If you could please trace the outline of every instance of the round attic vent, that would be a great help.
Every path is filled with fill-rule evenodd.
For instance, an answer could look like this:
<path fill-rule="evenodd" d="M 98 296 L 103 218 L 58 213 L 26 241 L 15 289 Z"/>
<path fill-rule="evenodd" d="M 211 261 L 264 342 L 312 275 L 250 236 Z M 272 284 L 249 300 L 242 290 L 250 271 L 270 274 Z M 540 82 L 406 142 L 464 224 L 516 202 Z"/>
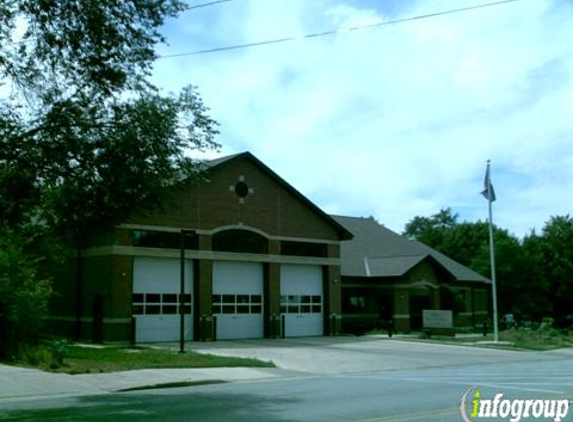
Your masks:
<path fill-rule="evenodd" d="M 243 199 L 247 197 L 249 193 L 249 188 L 247 184 L 243 181 L 240 181 L 235 184 L 234 189 L 235 193 L 239 198 Z"/>

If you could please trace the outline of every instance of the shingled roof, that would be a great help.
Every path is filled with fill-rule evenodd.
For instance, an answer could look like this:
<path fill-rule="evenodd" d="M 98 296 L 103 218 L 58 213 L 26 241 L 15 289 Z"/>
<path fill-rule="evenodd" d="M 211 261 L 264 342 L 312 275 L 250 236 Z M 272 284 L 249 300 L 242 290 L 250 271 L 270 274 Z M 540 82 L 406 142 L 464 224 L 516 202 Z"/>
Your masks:
<path fill-rule="evenodd" d="M 384 277 L 401 276 L 425 259 L 432 259 L 440 265 L 458 281 L 479 282 L 491 283 L 488 279 L 437 251 L 417 241 L 408 239 L 390 230 L 376 222 L 373 218 L 364 218 L 337 216 L 332 216 L 336 221 L 350 231 L 355 237 L 351 240 L 341 242 L 341 272 L 343 276 L 368 277 Z"/>

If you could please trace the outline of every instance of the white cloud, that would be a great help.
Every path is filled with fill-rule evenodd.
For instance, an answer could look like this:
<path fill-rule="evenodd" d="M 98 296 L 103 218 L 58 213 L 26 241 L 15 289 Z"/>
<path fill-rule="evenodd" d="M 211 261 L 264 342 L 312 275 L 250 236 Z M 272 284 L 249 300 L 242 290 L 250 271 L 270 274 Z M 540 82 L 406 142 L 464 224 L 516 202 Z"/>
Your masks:
<path fill-rule="evenodd" d="M 569 118 L 573 97 L 573 4 L 562 1 L 525 0 L 499 6 L 376 28 L 248 49 L 158 61 L 155 81 L 170 90 L 189 83 L 198 84 L 207 104 L 212 106 L 213 116 L 222 123 L 223 152 L 230 153 L 248 149 L 325 210 L 345 214 L 373 215 L 391 228 L 399 231 L 414 215 L 428 215 L 450 205 L 466 219 L 486 218 L 485 201 L 479 196 L 486 159 L 492 158 L 494 183 L 498 196 L 495 218 L 499 224 L 522 236 L 530 227 L 540 227 L 551 215 L 572 212 L 573 172 L 573 119 Z M 358 1 L 250 1 L 232 2 L 199 15 L 188 15 L 170 27 L 171 53 L 285 37 L 363 25 L 475 4 L 475 1 L 421 1 L 403 5 L 401 15 L 357 6 Z"/>

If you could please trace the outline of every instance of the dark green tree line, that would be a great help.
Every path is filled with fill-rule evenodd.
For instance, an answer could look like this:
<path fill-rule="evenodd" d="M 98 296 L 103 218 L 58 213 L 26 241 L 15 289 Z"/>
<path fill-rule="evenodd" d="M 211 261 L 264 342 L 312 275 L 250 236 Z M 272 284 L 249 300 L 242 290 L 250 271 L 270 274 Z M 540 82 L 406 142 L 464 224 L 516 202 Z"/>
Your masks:
<path fill-rule="evenodd" d="M 496 274 L 500 313 L 512 313 L 522 318 L 538 320 L 545 316 L 551 316 L 563 324 L 571 324 L 566 320 L 571 313 L 571 305 L 573 298 L 573 219 L 568 215 L 551 218 L 545 225 L 540 236 L 533 232 L 523 239 L 519 239 L 504 229 L 494 226 Z M 460 222 L 459 217 L 448 208 L 430 217 L 415 216 L 405 227 L 403 235 L 422 242 L 486 277 L 491 278 L 488 223 L 482 221 L 472 222 Z"/>

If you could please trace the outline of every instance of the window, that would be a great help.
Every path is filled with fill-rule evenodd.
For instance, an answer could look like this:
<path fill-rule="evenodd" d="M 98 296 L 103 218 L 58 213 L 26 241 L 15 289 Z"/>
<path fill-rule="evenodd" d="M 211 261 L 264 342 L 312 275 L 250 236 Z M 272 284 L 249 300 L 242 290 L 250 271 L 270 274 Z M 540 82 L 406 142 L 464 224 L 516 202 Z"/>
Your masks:
<path fill-rule="evenodd" d="M 181 233 L 177 232 L 167 232 L 140 230 L 133 230 L 133 246 L 156 248 L 180 249 L 181 245 Z M 198 249 L 198 236 L 195 234 L 186 233 L 184 237 L 185 249 L 191 249 L 195 250 Z"/>
<path fill-rule="evenodd" d="M 281 298 L 281 314 L 293 314 L 322 313 L 322 297 L 319 295 L 283 295 Z"/>
<path fill-rule="evenodd" d="M 212 248 L 214 251 L 246 253 L 264 254 L 268 254 L 268 240 L 263 236 L 248 230 L 232 229 L 213 234 L 212 240 Z"/>
<path fill-rule="evenodd" d="M 179 294 L 171 293 L 134 293 L 132 296 L 132 315 L 170 315 L 179 314 Z M 184 314 L 191 314 L 192 310 L 192 298 L 191 294 L 184 294 Z"/>
<path fill-rule="evenodd" d="M 342 308 L 343 312 L 352 313 L 362 313 L 366 312 L 366 297 L 362 295 L 358 294 L 350 295 L 344 295 L 343 299 Z"/>
<path fill-rule="evenodd" d="M 249 186 L 243 181 L 239 181 L 234 185 L 234 189 L 235 193 L 238 197 L 242 199 L 246 198 L 249 194 Z"/>
<path fill-rule="evenodd" d="M 212 297 L 212 308 L 213 314 L 262 314 L 262 295 L 253 295 L 245 294 L 231 295 L 227 294 L 223 295 L 215 294 Z"/>
<path fill-rule="evenodd" d="M 327 244 L 305 242 L 285 241 L 281 241 L 281 255 L 297 256 L 320 257 L 327 257 Z"/>

